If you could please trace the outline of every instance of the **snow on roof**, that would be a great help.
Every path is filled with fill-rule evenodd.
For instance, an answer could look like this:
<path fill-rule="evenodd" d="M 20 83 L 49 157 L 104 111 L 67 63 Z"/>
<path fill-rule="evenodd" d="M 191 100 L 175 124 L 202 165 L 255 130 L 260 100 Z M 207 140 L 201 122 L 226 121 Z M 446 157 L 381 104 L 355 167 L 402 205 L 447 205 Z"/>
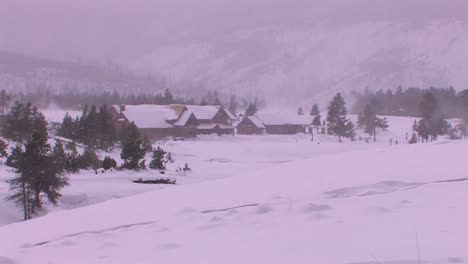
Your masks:
<path fill-rule="evenodd" d="M 309 115 L 305 115 L 289 114 L 281 112 L 276 112 L 278 113 L 258 113 L 257 112 L 256 117 L 262 121 L 264 125 L 311 125 L 313 120 L 313 116 Z"/>
<path fill-rule="evenodd" d="M 218 112 L 221 108 L 221 106 L 202 106 L 190 105 L 186 105 L 187 109 L 194 114 L 197 119 L 202 120 L 210 120 L 214 118 L 214 117 Z"/>
<path fill-rule="evenodd" d="M 130 122 L 134 122 L 138 128 L 169 128 L 173 126 L 166 121 L 172 120 L 176 120 L 179 115 L 177 109 L 172 108 L 170 105 L 125 105 L 125 110 L 121 112 L 127 119 Z M 120 112 L 120 105 L 114 105 L 113 108 Z"/>
<path fill-rule="evenodd" d="M 39 110 L 44 116 L 47 122 L 52 123 L 62 123 L 63 119 L 65 116 L 67 112 L 66 110 L 54 109 L 47 109 L 45 110 Z M 78 111 L 68 111 L 68 113 L 72 118 L 73 119 L 80 116 L 82 112 Z"/>
<path fill-rule="evenodd" d="M 184 111 L 177 121 L 174 124 L 174 126 L 185 126 L 187 122 L 192 115 L 193 113 L 189 111 Z"/>
<path fill-rule="evenodd" d="M 265 128 L 264 124 L 263 124 L 262 120 L 260 120 L 257 116 L 253 115 L 255 116 L 249 116 L 245 118 L 248 118 L 256 127 L 261 128 Z"/>

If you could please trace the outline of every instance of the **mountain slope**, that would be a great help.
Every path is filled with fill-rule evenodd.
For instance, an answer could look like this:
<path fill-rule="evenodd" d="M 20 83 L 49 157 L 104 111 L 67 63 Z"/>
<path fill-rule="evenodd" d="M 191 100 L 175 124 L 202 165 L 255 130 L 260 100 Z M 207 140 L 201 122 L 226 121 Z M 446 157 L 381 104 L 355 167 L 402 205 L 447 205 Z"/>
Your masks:
<path fill-rule="evenodd" d="M 444 19 L 421 23 L 403 19 L 394 21 L 380 21 L 336 24 L 326 23 L 316 23 L 256 28 L 236 31 L 196 40 L 158 48 L 153 53 L 145 55 L 133 63 L 134 67 L 142 70 L 157 71 L 179 80 L 191 80 L 200 82 L 213 89 L 222 89 L 256 94 L 281 103 L 287 101 L 295 101 L 305 97 L 328 98 L 333 92 L 365 89 L 386 89 L 400 86 L 452 86 L 463 89 L 467 80 L 468 58 L 465 48 L 468 44 L 468 23 L 460 20 Z"/>

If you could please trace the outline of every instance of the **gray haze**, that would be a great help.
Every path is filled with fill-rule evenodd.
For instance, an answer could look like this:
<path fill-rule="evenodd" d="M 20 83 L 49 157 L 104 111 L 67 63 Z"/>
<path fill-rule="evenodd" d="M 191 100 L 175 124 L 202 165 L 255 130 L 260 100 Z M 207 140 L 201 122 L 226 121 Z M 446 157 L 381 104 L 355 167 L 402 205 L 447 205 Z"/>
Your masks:
<path fill-rule="evenodd" d="M 330 91 L 368 87 L 392 88 L 398 85 L 459 85 L 467 81 L 461 71 L 468 68 L 468 60 L 455 54 L 466 53 L 460 48 L 467 43 L 468 1 L 464 0 L 230 0 L 78 0 L 0 0 L 0 50 L 11 51 L 57 59 L 93 61 L 117 61 L 139 71 L 160 72 L 175 81 L 201 83 L 209 88 L 263 94 L 271 92 L 288 97 L 300 98 L 321 92 L 326 97 Z M 450 67 L 459 62 L 463 64 L 458 70 L 452 73 Z"/>

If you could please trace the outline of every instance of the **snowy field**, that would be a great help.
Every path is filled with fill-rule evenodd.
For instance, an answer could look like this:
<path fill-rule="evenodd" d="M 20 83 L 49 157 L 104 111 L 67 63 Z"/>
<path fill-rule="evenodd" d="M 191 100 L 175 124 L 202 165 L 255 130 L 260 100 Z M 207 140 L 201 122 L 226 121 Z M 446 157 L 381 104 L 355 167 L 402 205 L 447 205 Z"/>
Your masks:
<path fill-rule="evenodd" d="M 175 162 L 169 165 L 170 172 L 164 176 L 177 179 L 177 185 L 141 185 L 130 182 L 139 178 L 151 178 L 161 176 L 152 171 L 134 172 L 108 172 L 96 175 L 93 171 L 70 176 L 72 185 L 65 189 L 59 208 L 50 208 L 48 214 L 27 222 L 13 223 L 21 220 L 21 213 L 9 203 L 1 202 L 0 211 L 0 264 L 47 263 L 255 263 L 303 263 L 350 264 L 383 263 L 387 264 L 436 263 L 468 263 L 468 215 L 467 210 L 468 190 L 468 142 L 442 139 L 436 142 L 412 145 L 406 144 L 405 133 L 410 131 L 414 119 L 393 117 L 389 121 L 390 130 L 380 134 L 377 143 L 361 141 L 337 143 L 337 138 L 321 135 L 312 143 L 309 136 L 208 136 L 189 141 L 161 142 L 161 146 L 173 154 Z M 184 175 L 174 172 L 187 162 L 193 171 Z M 12 174 L 1 165 L 1 177 L 6 180 Z M 1 181 L 0 192 L 2 198 L 6 195 L 7 185 Z M 390 138 L 401 143 L 389 145 Z M 112 155 L 118 157 L 118 150 Z"/>

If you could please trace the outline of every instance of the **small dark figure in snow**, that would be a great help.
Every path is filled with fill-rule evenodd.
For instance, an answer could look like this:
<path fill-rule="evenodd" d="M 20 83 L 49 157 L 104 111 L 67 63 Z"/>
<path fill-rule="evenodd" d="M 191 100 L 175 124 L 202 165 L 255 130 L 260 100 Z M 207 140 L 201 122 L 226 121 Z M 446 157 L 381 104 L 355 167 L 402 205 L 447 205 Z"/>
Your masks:
<path fill-rule="evenodd" d="M 391 137 L 389 140 L 389 144 L 392 145 L 393 143 L 393 139 Z"/>
<path fill-rule="evenodd" d="M 398 145 L 399 141 L 397 139 L 395 142 L 395 145 Z"/>
<path fill-rule="evenodd" d="M 408 131 L 407 133 L 406 131 L 405 136 L 406 141 L 408 141 Z"/>

